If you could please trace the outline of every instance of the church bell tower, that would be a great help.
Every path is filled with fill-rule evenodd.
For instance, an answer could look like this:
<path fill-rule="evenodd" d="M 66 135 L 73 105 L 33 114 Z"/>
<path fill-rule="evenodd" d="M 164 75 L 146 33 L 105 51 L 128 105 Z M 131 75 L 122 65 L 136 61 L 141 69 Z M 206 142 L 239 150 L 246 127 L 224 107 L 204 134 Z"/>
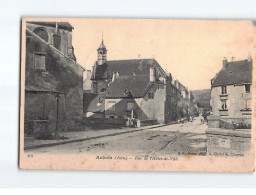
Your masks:
<path fill-rule="evenodd" d="M 107 51 L 106 47 L 104 43 L 103 36 L 102 37 L 102 41 L 98 49 L 97 50 L 98 54 L 98 58 L 97 62 L 98 60 L 98 65 L 100 65 L 104 64 L 107 60 Z"/>

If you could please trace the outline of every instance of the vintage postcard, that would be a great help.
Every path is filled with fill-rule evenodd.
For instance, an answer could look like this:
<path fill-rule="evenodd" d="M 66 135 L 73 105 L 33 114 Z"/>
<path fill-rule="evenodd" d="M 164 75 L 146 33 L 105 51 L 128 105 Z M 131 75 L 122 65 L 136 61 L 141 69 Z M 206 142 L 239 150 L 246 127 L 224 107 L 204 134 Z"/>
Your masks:
<path fill-rule="evenodd" d="M 21 71 L 20 94 L 20 129 L 19 168 L 26 169 L 92 170 L 169 171 L 232 172 L 255 172 L 255 87 L 254 69 L 256 42 L 256 22 L 248 20 L 183 20 L 161 19 L 104 19 L 82 18 L 23 18 L 21 29 Z"/>

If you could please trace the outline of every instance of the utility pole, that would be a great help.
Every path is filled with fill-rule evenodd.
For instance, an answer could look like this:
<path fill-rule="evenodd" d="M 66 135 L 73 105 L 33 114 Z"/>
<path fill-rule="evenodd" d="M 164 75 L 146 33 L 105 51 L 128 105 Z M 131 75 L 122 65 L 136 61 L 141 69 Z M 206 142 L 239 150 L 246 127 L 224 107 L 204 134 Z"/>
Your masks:
<path fill-rule="evenodd" d="M 60 94 L 58 94 L 55 96 L 57 104 L 56 120 L 56 126 L 55 135 L 55 139 L 58 140 L 60 139 L 59 130 L 59 125 L 58 127 L 59 118 L 58 117 L 59 113 L 58 115 L 59 111 L 59 102 L 61 99 L 61 98 Z"/>

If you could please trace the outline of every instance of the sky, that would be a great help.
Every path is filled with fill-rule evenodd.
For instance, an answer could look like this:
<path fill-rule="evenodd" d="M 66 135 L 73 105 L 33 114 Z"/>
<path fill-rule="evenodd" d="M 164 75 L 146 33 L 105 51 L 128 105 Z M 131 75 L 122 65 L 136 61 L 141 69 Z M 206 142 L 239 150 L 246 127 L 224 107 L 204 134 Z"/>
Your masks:
<path fill-rule="evenodd" d="M 75 54 L 77 58 L 77 62 L 90 71 L 94 63 L 97 59 L 97 49 L 100 45 L 103 33 L 104 42 L 108 50 L 107 59 L 110 60 L 155 58 L 162 67 L 162 68 L 171 73 L 175 80 L 177 79 L 190 90 L 205 89 L 210 88 L 210 81 L 222 67 L 222 61 L 225 56 L 230 62 L 234 56 L 234 60 L 242 60 L 247 58 L 249 53 L 254 57 L 256 47 L 255 38 L 256 28 L 251 21 L 213 20 L 181 20 L 159 19 L 67 19 L 74 28 L 72 37 Z"/>

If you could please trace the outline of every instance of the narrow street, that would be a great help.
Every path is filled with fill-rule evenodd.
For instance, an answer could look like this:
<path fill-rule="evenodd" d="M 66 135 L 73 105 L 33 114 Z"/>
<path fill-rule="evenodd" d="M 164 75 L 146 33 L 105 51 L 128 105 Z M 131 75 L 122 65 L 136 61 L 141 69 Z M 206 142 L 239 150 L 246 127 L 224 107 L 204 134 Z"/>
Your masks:
<path fill-rule="evenodd" d="M 199 118 L 195 118 L 193 122 L 186 122 L 183 124 L 177 124 L 169 125 L 157 128 L 113 136 L 104 137 L 96 139 L 60 145 L 29 150 L 26 152 L 33 153 L 49 153 L 53 154 L 70 153 L 76 154 L 80 153 L 94 155 L 101 155 L 108 156 L 106 155 L 145 156 L 157 156 L 180 155 L 206 155 L 206 142 L 205 129 L 207 128 L 206 124 L 202 124 Z"/>

